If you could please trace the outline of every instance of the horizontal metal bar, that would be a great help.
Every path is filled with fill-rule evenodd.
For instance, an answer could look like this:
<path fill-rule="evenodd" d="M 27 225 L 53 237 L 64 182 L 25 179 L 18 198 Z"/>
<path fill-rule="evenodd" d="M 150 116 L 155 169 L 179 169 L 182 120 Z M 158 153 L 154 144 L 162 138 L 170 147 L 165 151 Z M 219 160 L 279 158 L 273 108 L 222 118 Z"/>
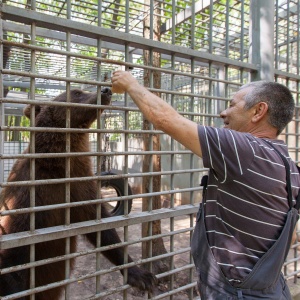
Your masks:
<path fill-rule="evenodd" d="M 57 262 L 67 260 L 73 259 L 87 255 L 100 253 L 112 249 L 132 245 L 148 241 L 159 238 L 174 236 L 179 234 L 186 233 L 193 231 L 195 229 L 192 227 L 187 228 L 178 230 L 146 237 L 135 239 L 137 240 L 124 242 L 97 248 L 64 255 L 45 259 L 37 261 L 11 267 L 1 269 L 1 274 L 5 274 L 30 268 L 40 266 Z M 172 253 L 177 255 L 179 253 L 177 252 Z M 189 247 L 185 252 L 190 250 Z M 168 251 L 169 256 L 172 255 Z M 182 249 L 180 251 L 182 254 Z M 155 258 L 159 259 L 157 256 Z"/>
<path fill-rule="evenodd" d="M 104 198 L 101 199 L 87 200 L 75 202 L 57 204 L 24 208 L 17 209 L 13 210 L 5 210 L 0 212 L 0 216 L 4 216 L 20 214 L 38 212 L 56 209 L 60 209 L 76 207 L 84 206 L 89 205 L 93 205 L 110 202 L 115 201 L 132 200 L 138 198 L 145 198 L 149 197 L 166 195 L 183 193 L 186 192 L 199 191 L 203 189 L 200 185 L 197 187 L 189 188 L 163 191 L 148 193 L 123 196 Z"/>
<path fill-rule="evenodd" d="M 69 77 L 65 76 L 65 77 L 49 75 L 22 71 L 3 69 L 1 74 L 15 75 L 25 77 L 33 78 L 37 78 L 50 79 L 65 82 L 70 82 L 76 83 L 93 85 L 98 86 L 111 86 L 111 83 L 106 82 L 102 82 L 93 80 L 81 79 L 73 77 Z"/>
<path fill-rule="evenodd" d="M 181 267 L 178 267 L 169 271 L 162 273 L 156 275 L 158 279 L 172 275 L 173 275 L 181 271 L 183 271 L 189 269 L 194 269 L 195 267 L 195 265 L 193 264 L 188 264 Z M 180 251 L 178 252 L 173 252 L 173 254 L 174 256 L 178 254 L 182 254 L 184 252 Z M 187 250 L 190 251 L 190 250 L 191 249 Z M 187 252 L 186 250 L 185 252 Z"/>
<path fill-rule="evenodd" d="M 187 284 L 181 287 L 173 289 L 170 291 L 166 292 L 162 294 L 151 298 L 151 299 L 155 300 L 162 299 L 168 296 L 174 295 L 178 293 L 186 290 L 189 289 L 195 288 L 197 286 L 197 282 L 192 282 L 194 283 Z"/>
<path fill-rule="evenodd" d="M 114 109 L 112 105 L 92 104 L 77 103 L 67 102 L 63 102 L 53 101 L 51 100 L 55 98 L 54 97 L 48 100 L 41 100 L 23 99 L 3 98 L 0 97 L 0 103 L 18 104 L 37 105 L 42 106 L 40 105 L 51 106 L 64 107 L 69 108 L 73 107 L 90 108 L 101 109 L 105 109 L 109 110 L 110 109 Z"/>
<path fill-rule="evenodd" d="M 285 279 L 293 278 L 294 276 L 300 274 L 300 270 L 295 270 L 297 271 L 294 271 L 285 275 Z"/>
<path fill-rule="evenodd" d="M 284 266 L 286 266 L 292 263 L 297 262 L 299 261 L 300 263 L 300 255 L 299 257 L 291 258 L 286 261 L 283 265 Z M 300 270 L 299 271 L 300 273 Z"/>
<path fill-rule="evenodd" d="M 131 225 L 174 217 L 193 214 L 198 211 L 198 205 L 183 205 L 170 209 L 164 208 L 148 212 L 140 212 L 132 215 L 111 217 L 102 219 L 71 224 L 67 226 L 58 226 L 40 229 L 37 229 L 33 232 L 25 232 L 3 235 L 0 238 L 0 249 L 6 249 L 48 241 L 84 234 L 101 231 L 118 227 L 129 226 Z"/>
<path fill-rule="evenodd" d="M 0 186 L 4 187 L 9 186 L 23 186 L 32 185 L 32 186 L 63 183 L 68 183 L 84 181 L 103 180 L 118 178 L 144 177 L 148 176 L 167 175 L 171 175 L 175 173 L 172 172 L 176 172 L 175 174 L 185 173 L 194 172 L 202 172 L 208 170 L 204 168 L 199 168 L 201 169 L 191 169 L 172 171 L 151 172 L 143 173 L 135 173 L 116 175 L 107 175 L 103 176 L 99 175 L 82 177 L 62 178 L 58 179 L 34 180 L 20 181 L 16 181 L 6 182 L 0 183 Z"/>
<path fill-rule="evenodd" d="M 112 42 L 123 45 L 125 50 L 125 44 L 129 46 L 149 50 L 154 49 L 157 51 L 170 55 L 176 54 L 177 56 L 190 59 L 192 56 L 196 60 L 207 62 L 213 62 L 220 65 L 239 69 L 241 68 L 247 71 L 258 71 L 259 69 L 257 65 L 252 64 L 230 59 L 205 52 L 194 50 L 189 48 L 147 39 L 136 35 L 115 30 L 74 21 L 53 16 L 41 13 L 31 10 L 26 10 L 26 14 L 24 14 L 24 9 L 7 5 L 3 3 L 0 7 L 0 11 L 2 11 L 2 18 L 27 24 L 30 24 L 34 22 L 37 27 L 41 27 L 56 30 L 60 32 L 68 32 L 79 35 L 96 39 L 101 38 L 102 40 Z"/>
<path fill-rule="evenodd" d="M 139 112 L 139 109 L 135 106 L 126 106 L 114 105 L 113 101 L 111 105 L 89 104 L 81 104 L 69 102 L 60 102 L 48 100 L 44 101 L 40 100 L 20 99 L 4 98 L 0 98 L 0 103 L 7 103 L 11 104 L 12 103 L 20 104 L 41 105 L 52 106 L 75 107 L 90 108 L 105 109 L 111 111 L 119 110 L 124 111 L 135 111 Z M 180 114 L 187 115 L 199 116 L 210 117 L 220 117 L 219 114 L 196 113 L 192 112 L 180 111 L 176 111 Z M 207 99 L 216 100 L 230 101 L 228 98 L 202 95 L 194 94 L 189 97 L 194 97 Z M 186 97 L 189 94 L 185 93 L 178 93 L 170 91 L 167 91 L 167 93 L 173 93 L 171 94 L 181 95 Z M 154 91 L 159 91 L 154 89 L 148 89 Z M 128 105 L 136 105 L 131 103 Z"/>
<path fill-rule="evenodd" d="M 300 136 L 300 133 L 286 133 L 282 132 L 284 133 L 280 133 L 280 135 L 289 136 L 293 136 L 297 137 Z"/>
<path fill-rule="evenodd" d="M 0 153 L 0 159 L 8 159 L 39 158 L 63 158 L 70 157 L 93 156 L 117 156 L 144 155 L 168 155 L 173 154 L 175 155 L 192 154 L 192 152 L 188 150 L 183 150 L 173 151 L 169 150 L 171 151 L 129 151 L 107 152 L 79 152 L 57 153 L 36 153 L 32 154 L 28 153 L 18 154 L 7 154 L 1 155 Z"/>
<path fill-rule="evenodd" d="M 274 73 L 275 77 L 277 76 L 281 78 L 287 79 L 291 79 L 291 80 L 299 82 L 300 80 L 300 75 L 298 75 L 294 73 L 290 73 L 276 69 L 274 69 Z M 297 91 L 298 93 L 300 92 L 298 91 Z"/>
<path fill-rule="evenodd" d="M 87 129 L 81 128 L 61 128 L 55 127 L 57 128 L 45 127 L 35 127 L 13 126 L 0 126 L 0 130 L 3 131 L 18 131 L 39 132 L 60 132 L 65 133 L 63 132 L 76 133 L 111 133 L 112 131 L 115 133 L 126 133 L 130 134 L 147 133 L 156 134 L 160 133 L 163 134 L 163 132 L 158 130 L 137 130 L 109 129 L 99 129 L 91 128 Z"/>

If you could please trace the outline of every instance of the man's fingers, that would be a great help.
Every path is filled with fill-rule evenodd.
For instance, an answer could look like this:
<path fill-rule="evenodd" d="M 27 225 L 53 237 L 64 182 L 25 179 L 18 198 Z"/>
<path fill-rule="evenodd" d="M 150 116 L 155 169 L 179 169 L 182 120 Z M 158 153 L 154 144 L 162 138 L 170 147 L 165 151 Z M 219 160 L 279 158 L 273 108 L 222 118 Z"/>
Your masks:
<path fill-rule="evenodd" d="M 116 70 L 112 72 L 114 73 L 113 74 L 114 76 L 124 72 L 125 71 L 120 70 Z"/>

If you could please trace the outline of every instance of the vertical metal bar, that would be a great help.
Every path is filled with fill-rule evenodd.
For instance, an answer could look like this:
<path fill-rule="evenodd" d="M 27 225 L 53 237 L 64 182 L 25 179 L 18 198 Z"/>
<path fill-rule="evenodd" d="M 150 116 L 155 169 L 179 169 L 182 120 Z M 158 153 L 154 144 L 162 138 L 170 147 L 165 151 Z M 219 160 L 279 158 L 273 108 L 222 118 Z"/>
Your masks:
<path fill-rule="evenodd" d="M 125 9 L 125 32 L 129 34 L 129 20 L 130 16 L 129 12 L 130 8 L 130 4 L 129 0 L 126 0 Z M 124 134 L 123 137 L 123 147 L 124 151 L 128 151 L 128 134 Z M 124 125 L 127 130 L 128 126 L 129 112 L 125 110 L 124 117 Z M 123 171 L 127 173 L 128 173 L 128 157 L 127 154 L 124 158 L 124 167 Z M 128 44 L 125 44 L 125 61 L 129 61 L 129 48 Z M 124 248 L 124 263 L 128 263 L 128 248 L 126 245 Z M 123 282 L 126 283 L 128 280 L 128 270 L 124 268 L 123 278 Z M 124 226 L 124 241 L 128 241 L 128 226 Z M 126 300 L 128 299 L 128 294 L 127 290 L 123 290 L 123 299 Z M 128 95 L 129 94 L 125 93 L 124 100 L 125 104 L 123 105 L 128 106 Z M 126 195 L 128 195 L 128 184 L 126 185 L 128 182 L 128 178 L 124 183 L 126 190 Z M 125 206 L 125 214 L 128 214 L 128 203 L 126 203 Z"/>
<path fill-rule="evenodd" d="M 286 28 L 286 47 L 286 72 L 289 72 L 290 68 L 290 58 L 289 60 L 290 52 L 290 23 L 289 19 L 290 15 L 290 1 L 287 1 L 287 9 Z"/>
<path fill-rule="evenodd" d="M 214 1 L 212 0 L 210 0 L 210 4 L 209 11 L 210 15 L 209 26 L 209 53 L 212 53 L 213 51 L 213 17 Z M 207 98 L 206 104 L 206 108 L 205 108 L 207 113 L 210 114 L 211 110 L 211 101 L 208 99 Z M 209 63 L 209 68 L 208 66 L 209 72 L 209 77 L 211 77 L 212 65 L 210 61 Z M 211 95 L 212 85 L 211 86 L 211 81 L 209 81 L 209 95 Z M 212 117 L 208 117 L 207 122 L 208 120 L 207 124 L 210 125 L 212 121 Z"/>
<path fill-rule="evenodd" d="M 191 6 L 192 12 L 191 16 L 192 20 L 191 33 L 191 48 L 194 49 L 195 41 L 195 33 L 194 35 L 195 29 L 195 0 L 192 0 Z M 193 95 L 195 92 L 195 78 L 191 76 L 191 91 L 190 91 Z M 195 155 L 191 152 L 190 159 L 190 169 L 194 169 L 194 163 Z M 190 105 L 189 106 L 189 111 L 194 112 L 195 105 L 194 104 L 194 97 L 191 97 Z M 191 74 L 195 74 L 195 61 L 192 57 L 191 62 Z M 194 186 L 194 179 L 195 175 L 192 171 L 190 174 L 190 186 Z M 190 193 L 190 204 L 194 205 L 194 196 L 195 194 L 192 190 Z M 193 299 L 193 288 L 192 288 L 187 291 L 188 295 L 188 298 L 191 300 Z M 193 270 L 189 268 L 189 282 L 192 282 L 193 278 Z M 190 220 L 190 226 L 194 226 L 194 217 L 195 216 L 191 215 L 189 216 Z M 189 253 L 189 261 L 191 265 L 193 263 L 193 259 L 191 253 Z M 192 236 L 192 232 L 190 232 L 190 243 L 191 245 Z M 192 115 L 190 120 L 194 121 L 194 116 Z"/>
<path fill-rule="evenodd" d="M 206 108 L 207 114 L 211 115 L 212 113 L 212 101 L 211 99 L 207 99 L 206 102 Z M 213 85 L 211 80 L 209 80 L 208 87 L 208 93 L 211 97 L 213 89 Z M 212 76 L 212 71 L 213 67 L 211 62 L 209 62 L 208 72 L 210 79 Z M 213 117 L 209 116 L 207 119 L 207 123 L 210 127 L 212 125 L 213 121 Z"/>
<path fill-rule="evenodd" d="M 225 84 L 224 91 L 226 99 L 227 98 L 232 95 L 229 95 L 229 89 L 227 81 Z M 228 66 L 225 66 L 224 69 L 224 74 L 225 80 L 228 81 Z M 226 103 L 226 107 L 228 107 L 228 102 L 229 104 L 228 100 Z M 239 79 L 242 80 L 242 78 Z"/>
<path fill-rule="evenodd" d="M 153 41 L 154 35 L 153 29 L 154 21 L 153 23 L 154 14 L 154 10 L 153 3 L 155 1 L 150 1 L 150 21 L 150 32 L 150 36 Z M 154 183 L 153 176 L 154 175 L 150 176 L 149 185 L 149 192 L 153 194 L 153 187 Z M 149 73 L 150 78 L 149 82 L 149 86 L 151 89 L 154 85 L 153 71 L 151 70 Z M 153 249 L 153 240 L 151 240 L 149 244 L 148 255 L 149 258 L 152 257 Z M 149 236 L 153 236 L 153 221 L 150 221 L 149 224 L 148 230 Z M 150 197 L 148 203 L 148 210 L 152 212 L 153 206 L 153 197 Z M 153 59 L 153 51 L 152 47 L 149 51 L 149 65 L 152 65 Z M 153 172 L 153 154 L 151 154 L 150 157 L 149 166 L 150 172 Z M 149 151 L 153 151 L 153 134 L 150 134 L 150 144 Z M 152 271 L 152 263 L 150 263 L 149 269 L 151 273 Z M 150 130 L 153 130 L 153 124 L 150 124 Z"/>
<path fill-rule="evenodd" d="M 297 57 L 296 62 L 297 60 L 297 75 L 299 75 L 300 73 L 300 36 L 299 38 L 300 30 L 300 3 L 298 0 L 297 5 L 297 13 L 298 11 L 297 20 L 297 44 L 296 49 Z M 297 86 L 298 98 L 297 96 L 296 101 L 299 105 L 299 82 L 297 82 Z M 298 126 L 297 128 L 299 129 Z"/>
<path fill-rule="evenodd" d="M 300 83 L 298 80 L 296 83 L 296 90 L 297 90 L 295 99 L 296 105 L 298 108 L 295 109 L 295 119 L 296 124 L 295 129 L 296 127 L 295 134 L 296 134 L 295 139 L 295 148 L 296 146 L 295 155 L 295 161 L 299 163 L 299 142 L 300 120 L 299 122 L 300 114 L 300 108 L 299 110 L 300 100 Z M 299 32 L 298 30 L 296 45 L 296 50 L 297 56 L 296 54 L 297 67 L 296 72 L 298 76 L 300 73 L 300 41 Z M 297 27 L 299 30 L 300 26 L 300 3 L 298 0 L 297 5 Z M 299 240 L 299 220 L 296 226 L 296 244 Z M 294 265 L 294 271 L 298 270 L 299 264 L 299 260 L 295 260 Z M 298 250 L 296 246 L 294 249 L 294 258 L 298 258 Z M 299 274 L 295 274 L 294 276 L 294 280 L 293 280 L 295 284 L 298 282 L 299 278 L 298 279 Z"/>
<path fill-rule="evenodd" d="M 212 47 L 213 43 L 213 11 L 214 1 L 212 0 L 210 0 L 209 12 L 210 16 L 209 23 L 209 53 L 212 53 L 213 51 L 213 45 Z"/>
<path fill-rule="evenodd" d="M 176 39 L 175 32 L 176 16 L 176 0 L 172 0 L 172 44 L 175 45 Z"/>
<path fill-rule="evenodd" d="M 190 35 L 191 42 L 190 47 L 191 49 L 195 49 L 195 0 L 192 0 L 191 5 L 191 27 L 190 31 L 191 33 L 190 32 L 191 37 Z"/>
<path fill-rule="evenodd" d="M 290 1 L 287 1 L 286 18 L 286 58 L 286 72 L 289 72 L 290 66 L 290 58 L 289 60 L 290 52 L 290 36 L 289 38 L 290 32 L 290 24 L 289 20 L 290 14 Z M 289 144 L 289 139 L 290 141 L 289 134 L 287 134 L 285 136 L 285 141 L 288 146 Z M 289 78 L 286 78 L 286 86 L 290 87 L 289 86 Z M 289 126 L 287 126 L 286 125 L 285 132 L 288 133 L 289 130 Z"/>
<path fill-rule="evenodd" d="M 70 172 L 71 158 L 67 157 L 65 160 L 65 177 L 70 179 L 71 175 Z M 65 203 L 71 203 L 70 195 L 70 191 L 71 183 L 65 183 Z M 66 153 L 71 153 L 71 139 L 70 132 L 66 132 Z M 70 260 L 65 260 L 65 278 L 69 280 L 71 271 Z M 71 111 L 69 107 L 67 107 L 66 112 L 66 125 L 65 123 L 66 128 L 71 128 Z M 68 54 L 66 57 L 66 77 L 70 77 L 71 62 L 71 58 Z M 70 32 L 66 32 L 66 49 L 69 53 L 71 49 L 71 36 Z M 70 224 L 70 208 L 65 208 L 65 224 L 68 225 Z M 70 238 L 66 238 L 65 243 L 66 241 L 65 248 L 65 253 L 66 255 L 70 253 L 70 242 L 71 242 Z M 71 19 L 71 0 L 67 0 L 67 19 Z M 70 82 L 66 82 L 67 102 L 71 102 L 70 93 Z M 70 299 L 70 285 L 66 285 L 65 290 L 65 299 Z"/>
<path fill-rule="evenodd" d="M 172 153 L 171 156 L 170 166 L 170 170 L 173 171 L 175 168 L 175 154 Z M 172 233 L 175 229 L 175 222 L 174 217 L 170 217 L 170 230 Z M 174 235 L 170 235 L 170 252 L 174 252 Z M 170 178 L 170 188 L 172 191 L 175 187 L 174 183 L 175 177 L 173 173 Z M 175 75 L 171 73 L 171 90 L 175 90 Z M 170 275 L 170 290 L 174 290 L 174 275 Z M 171 60 L 171 69 L 175 71 L 175 55 L 172 55 Z M 170 206 L 172 208 L 174 208 L 175 195 L 171 193 Z M 170 268 L 172 271 L 175 267 L 174 261 L 174 257 L 173 255 L 170 259 Z M 174 152 L 175 150 L 175 144 L 174 139 L 171 138 L 171 145 L 170 143 L 171 151 Z M 174 103 L 175 95 L 171 93 L 171 106 L 174 107 Z M 171 295 L 170 300 L 174 299 Z M 172 31 L 174 31 L 174 27 L 173 26 Z"/>
<path fill-rule="evenodd" d="M 252 73 L 252 80 L 263 80 L 274 81 L 274 0 L 266 0 L 262 1 L 258 0 L 252 0 L 250 3 L 250 46 L 249 55 L 252 63 L 260 66 L 260 70 L 256 73 Z"/>
<path fill-rule="evenodd" d="M 245 9 L 244 0 L 242 0 L 241 3 L 241 14 L 240 12 L 241 17 L 241 21 L 240 26 L 241 30 L 240 39 L 240 60 L 243 61 L 244 61 L 244 40 L 245 32 L 244 28 L 245 16 Z"/>
<path fill-rule="evenodd" d="M 30 78 L 30 99 L 35 100 L 35 78 Z M 35 158 L 30 159 L 30 180 L 35 180 Z M 31 27 L 31 44 L 35 45 L 36 41 L 36 26 L 35 22 L 32 22 Z M 30 188 L 30 207 L 35 207 L 35 187 L 33 184 Z M 30 137 L 30 153 L 35 153 L 35 132 L 31 132 Z M 35 266 L 30 269 L 30 287 L 31 289 L 35 287 Z M 35 127 L 35 106 L 31 106 L 30 113 L 30 127 Z M 36 54 L 35 50 L 31 50 L 31 67 L 30 71 L 35 74 L 35 54 Z M 30 213 L 30 231 L 33 233 L 35 230 L 35 213 Z M 30 244 L 30 262 L 35 262 L 35 244 Z M 31 10 L 35 10 L 35 0 L 31 1 Z M 35 300 L 35 294 L 30 295 L 30 300 Z"/>
<path fill-rule="evenodd" d="M 4 68 L 3 63 L 3 43 L 0 43 L 0 97 L 1 99 L 4 95 L 4 87 L 2 69 Z M 5 125 L 5 118 L 4 105 L 2 101 L 0 101 L 0 128 Z M 1 129 L 0 132 L 0 155 L 4 154 L 4 133 Z M 0 184 L 4 182 L 4 162 L 2 158 L 0 160 Z M 0 40 L 2 41 L 4 37 L 3 34 L 3 24 L 1 10 L 0 13 Z M 1 191 L 1 185 L 0 187 L 0 193 Z"/>
<path fill-rule="evenodd" d="M 126 0 L 125 7 L 125 32 L 128 33 L 129 33 L 129 22 L 130 16 L 129 12 L 130 8 L 130 1 L 128 0 Z"/>
<path fill-rule="evenodd" d="M 299 109 L 300 101 L 300 83 L 298 80 L 296 84 L 297 89 L 296 98 L 296 104 L 298 107 L 297 109 L 296 107 L 296 112 L 295 116 L 296 120 L 296 154 L 295 158 L 298 163 L 300 159 L 299 156 L 299 135 L 300 127 L 299 129 L 300 123 L 299 119 L 300 117 L 300 107 Z M 298 33 L 297 35 L 296 49 L 297 57 L 296 59 L 297 63 L 297 69 L 296 71 L 298 76 L 300 73 L 300 37 Z M 300 28 L 300 3 L 298 0 L 297 5 L 297 13 L 298 11 L 297 20 L 297 28 Z"/>
<path fill-rule="evenodd" d="M 194 163 L 195 159 L 195 157 L 194 153 L 190 153 L 190 168 L 192 171 L 195 167 Z M 193 94 L 195 91 L 195 80 L 193 76 L 191 79 L 191 93 Z M 191 74 L 195 74 L 195 61 L 192 57 L 191 62 Z M 189 108 L 190 112 L 194 112 L 194 97 L 191 97 L 190 105 Z M 195 173 L 191 171 L 190 176 L 190 186 L 194 186 L 194 181 Z M 192 190 L 190 193 L 190 204 L 194 205 L 194 198 L 195 194 Z M 193 290 L 192 288 L 188 290 L 188 296 L 190 300 L 194 299 L 193 298 Z M 192 213 L 189 217 L 190 219 L 190 226 L 194 226 L 194 217 Z M 190 282 L 192 282 L 193 274 L 193 270 L 189 268 L 189 278 Z M 193 261 L 191 253 L 189 253 L 189 262 L 192 263 Z M 191 245 L 192 236 L 192 232 L 190 232 L 190 243 Z M 195 116 L 191 115 L 191 121 L 194 121 L 194 117 Z"/>
<path fill-rule="evenodd" d="M 216 85 L 217 85 L 215 89 L 216 89 L 216 96 L 221 97 L 226 97 L 225 94 L 226 85 L 222 82 L 217 82 Z M 217 78 L 221 80 L 225 80 L 225 67 L 220 66 L 217 70 Z M 225 109 L 227 105 L 226 106 L 227 102 L 225 101 L 218 101 L 217 104 L 217 113 L 219 113 Z M 220 127 L 223 123 L 221 119 L 222 118 L 217 118 L 214 123 L 216 127 Z"/>
<path fill-rule="evenodd" d="M 176 41 L 175 30 L 176 4 L 176 0 L 172 0 L 172 33 L 171 31 L 172 37 L 172 44 L 175 45 Z M 171 171 L 173 171 L 175 167 L 175 154 L 171 153 L 171 162 L 170 167 Z M 175 225 L 174 227 L 175 223 L 174 217 L 170 217 L 170 232 L 174 231 Z M 170 178 L 170 189 L 173 190 L 174 188 L 175 175 L 173 173 Z M 175 75 L 171 73 L 171 90 L 175 90 Z M 174 251 L 174 235 L 170 236 L 170 252 Z M 170 207 L 174 209 L 175 201 L 175 195 L 171 193 L 170 202 Z M 175 71 L 175 55 L 171 55 L 171 69 Z M 174 275 L 170 275 L 170 290 L 174 290 Z M 173 255 L 170 259 L 170 267 L 172 271 L 175 267 L 174 262 L 174 257 Z M 171 151 L 174 152 L 175 150 L 175 144 L 174 139 L 171 138 L 170 147 L 171 147 Z M 175 95 L 171 93 L 171 106 L 174 107 L 175 105 Z"/>
<path fill-rule="evenodd" d="M 275 14 L 275 30 L 276 34 L 275 39 L 275 69 L 278 69 L 279 67 L 280 62 L 279 59 L 279 42 L 278 44 L 279 36 L 279 6 L 278 4 L 279 0 L 274 0 L 276 1 Z"/>
<path fill-rule="evenodd" d="M 229 5 L 229 1 L 226 1 L 226 9 L 225 26 L 226 29 L 225 34 L 226 38 L 225 39 L 225 57 L 229 57 L 229 36 L 230 34 L 229 29 L 230 31 L 229 24 L 229 9 L 230 9 Z"/>
<path fill-rule="evenodd" d="M 150 1 L 149 14 L 150 12 L 150 40 L 153 40 L 154 38 L 154 34 L 153 30 L 154 26 L 154 1 Z"/>
<path fill-rule="evenodd" d="M 102 0 L 98 0 L 97 15 L 98 13 L 98 27 L 102 27 Z M 97 133 L 97 151 L 102 151 L 103 145 L 102 141 L 103 139 L 103 133 Z M 101 253 L 97 251 L 96 256 L 96 271 L 99 271 L 101 268 Z M 102 43 L 101 38 L 97 38 L 97 57 L 101 57 Z M 100 293 L 101 289 L 101 277 L 99 274 L 96 278 L 96 293 Z M 97 248 L 101 247 L 101 236 L 102 232 L 98 231 L 96 234 L 96 246 Z M 101 62 L 97 62 L 97 81 L 101 81 Z M 101 110 L 98 110 L 97 115 L 97 128 L 102 128 L 101 115 Z M 97 104 L 101 104 L 101 87 L 97 85 Z M 97 174 L 101 174 L 101 157 L 97 155 Z M 97 220 L 101 220 L 101 204 L 98 204 L 96 210 L 97 211 L 96 216 Z M 97 182 L 97 198 L 101 198 L 101 180 Z"/>

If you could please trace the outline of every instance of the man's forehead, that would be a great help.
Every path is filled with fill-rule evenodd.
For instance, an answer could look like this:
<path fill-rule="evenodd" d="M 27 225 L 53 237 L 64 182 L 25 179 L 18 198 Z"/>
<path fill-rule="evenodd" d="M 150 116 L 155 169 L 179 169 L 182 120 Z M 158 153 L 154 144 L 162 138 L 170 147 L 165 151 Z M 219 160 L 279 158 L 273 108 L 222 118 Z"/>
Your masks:
<path fill-rule="evenodd" d="M 240 90 L 235 93 L 230 101 L 230 104 L 236 104 L 240 102 L 244 102 L 244 96 L 249 92 L 249 88 L 245 88 L 245 89 Z"/>
<path fill-rule="evenodd" d="M 244 88 L 240 90 L 235 94 L 234 93 L 233 99 L 242 98 L 252 90 L 252 88 L 251 87 L 248 87 Z"/>

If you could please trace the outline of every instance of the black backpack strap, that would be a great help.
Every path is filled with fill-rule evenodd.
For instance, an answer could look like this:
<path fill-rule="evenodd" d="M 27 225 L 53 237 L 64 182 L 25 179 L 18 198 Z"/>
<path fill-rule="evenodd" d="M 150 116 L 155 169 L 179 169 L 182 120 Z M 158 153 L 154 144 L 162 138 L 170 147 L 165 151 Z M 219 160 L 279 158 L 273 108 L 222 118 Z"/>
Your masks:
<path fill-rule="evenodd" d="M 286 189 L 288 193 L 288 199 L 289 207 L 291 208 L 293 207 L 292 196 L 292 192 L 290 174 L 290 167 L 288 162 L 285 156 L 272 145 L 272 143 L 266 140 L 263 140 L 272 147 L 278 154 L 281 158 L 285 166 L 286 172 Z M 296 206 L 298 202 L 298 201 L 299 200 L 296 200 Z M 299 193 L 297 197 L 297 198 L 298 199 L 299 195 Z"/>
<path fill-rule="evenodd" d="M 205 196 L 208 183 L 208 175 L 204 175 L 201 179 L 201 180 L 200 186 L 204 186 L 203 187 L 202 195 L 204 201 Z"/>

